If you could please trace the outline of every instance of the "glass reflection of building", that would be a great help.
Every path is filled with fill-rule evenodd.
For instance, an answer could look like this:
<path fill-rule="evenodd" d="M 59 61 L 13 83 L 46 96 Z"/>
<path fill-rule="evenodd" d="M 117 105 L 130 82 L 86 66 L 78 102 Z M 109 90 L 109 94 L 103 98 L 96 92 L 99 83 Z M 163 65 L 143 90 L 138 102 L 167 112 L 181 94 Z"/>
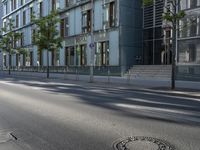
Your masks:
<path fill-rule="evenodd" d="M 144 64 L 148 64 L 149 65 L 153 64 L 154 65 L 161 64 L 165 64 L 164 60 L 162 57 L 164 54 L 166 46 L 164 45 L 163 40 L 164 35 L 162 27 L 163 23 L 162 19 L 162 15 L 164 10 L 164 0 L 154 0 L 154 1 L 153 5 L 144 7 L 143 12 L 143 29 L 144 27 L 143 35 L 144 43 L 143 47 L 144 55 Z"/>
<path fill-rule="evenodd" d="M 178 45 L 178 64 L 188 64 L 193 65 L 200 64 L 200 0 L 181 0 L 180 3 L 180 8 L 181 10 L 185 10 L 186 14 L 186 17 L 179 22 L 179 26 Z"/>

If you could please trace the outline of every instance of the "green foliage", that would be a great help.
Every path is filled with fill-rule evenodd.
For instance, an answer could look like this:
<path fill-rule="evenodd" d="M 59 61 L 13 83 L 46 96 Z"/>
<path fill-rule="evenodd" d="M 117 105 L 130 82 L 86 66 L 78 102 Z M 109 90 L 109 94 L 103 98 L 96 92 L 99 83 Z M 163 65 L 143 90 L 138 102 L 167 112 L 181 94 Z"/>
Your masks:
<path fill-rule="evenodd" d="M 0 47 L 4 53 L 5 52 L 11 54 L 17 53 L 21 53 L 21 49 L 18 47 L 16 47 L 16 42 L 20 40 L 18 39 L 21 39 L 21 35 L 20 33 L 15 31 L 14 28 L 15 30 L 14 24 L 12 19 L 10 19 L 7 24 L 7 26 L 6 26 L 1 29 L 2 39 L 0 39 Z"/>
<path fill-rule="evenodd" d="M 143 0 L 142 3 L 143 1 L 143 6 L 149 6 L 153 4 L 153 0 Z"/>
<path fill-rule="evenodd" d="M 62 47 L 62 43 L 63 39 L 59 36 L 59 31 L 57 30 L 57 26 L 60 21 L 60 20 L 58 17 L 58 13 L 54 11 L 53 10 L 50 14 L 44 17 L 42 17 L 38 19 L 35 19 L 37 18 L 33 16 L 32 18 L 33 22 L 35 25 L 35 31 L 33 35 L 33 39 L 34 39 L 33 43 L 38 46 L 39 51 L 40 50 L 44 50 L 45 49 L 49 51 L 57 50 Z"/>

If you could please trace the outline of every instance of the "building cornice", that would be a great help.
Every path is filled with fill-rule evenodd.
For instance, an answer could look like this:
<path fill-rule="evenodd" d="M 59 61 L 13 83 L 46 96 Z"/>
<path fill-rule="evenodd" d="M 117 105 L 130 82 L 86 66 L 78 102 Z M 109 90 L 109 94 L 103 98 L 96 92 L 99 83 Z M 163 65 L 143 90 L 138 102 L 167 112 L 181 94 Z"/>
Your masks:
<path fill-rule="evenodd" d="M 65 12 L 73 9 L 84 5 L 92 1 L 90 0 L 84 0 L 86 1 L 82 1 L 74 4 L 70 6 L 63 9 L 60 9 L 59 12 L 60 14 L 65 13 Z"/>
<path fill-rule="evenodd" d="M 35 1 L 37 0 L 32 0 L 28 2 L 18 8 L 14 10 L 8 14 L 4 15 L 2 18 L 2 20 L 9 17 L 10 16 L 20 10 L 24 8 L 28 5 L 29 5 Z"/>

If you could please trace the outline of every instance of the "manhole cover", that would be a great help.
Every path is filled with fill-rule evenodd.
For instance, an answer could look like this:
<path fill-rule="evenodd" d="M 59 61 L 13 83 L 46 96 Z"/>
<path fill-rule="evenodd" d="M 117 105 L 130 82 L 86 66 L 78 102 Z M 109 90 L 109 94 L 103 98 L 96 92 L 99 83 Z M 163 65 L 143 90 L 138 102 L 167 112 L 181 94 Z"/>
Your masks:
<path fill-rule="evenodd" d="M 165 141 L 155 138 L 150 137 L 136 136 L 134 137 L 129 137 L 125 139 L 123 139 L 114 143 L 114 149 L 117 150 L 175 150 L 175 148 L 171 145 Z"/>

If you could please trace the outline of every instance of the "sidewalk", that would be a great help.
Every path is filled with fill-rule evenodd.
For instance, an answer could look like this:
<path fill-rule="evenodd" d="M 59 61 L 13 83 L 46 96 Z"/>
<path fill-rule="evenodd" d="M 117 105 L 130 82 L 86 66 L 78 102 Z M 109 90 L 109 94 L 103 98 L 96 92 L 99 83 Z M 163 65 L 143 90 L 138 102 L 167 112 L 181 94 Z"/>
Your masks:
<path fill-rule="evenodd" d="M 120 87 L 118 86 L 133 88 L 143 88 L 155 90 L 160 91 L 170 91 L 171 81 L 168 79 L 164 80 L 158 79 L 144 78 L 124 77 L 104 76 L 94 76 L 93 82 L 95 83 L 102 84 L 109 84 L 114 86 L 115 87 Z M 76 75 L 68 74 L 54 73 L 50 73 L 50 79 L 46 80 L 46 73 L 28 72 L 11 72 L 11 73 L 10 77 L 7 72 L 4 72 L 0 71 L 0 78 L 4 77 L 5 78 L 9 77 L 16 78 L 16 77 L 25 79 L 26 78 L 38 79 L 42 80 L 59 82 L 74 81 L 78 81 L 87 82 L 87 84 L 90 80 L 90 76 L 88 75 Z M 186 81 L 176 81 L 176 91 L 198 92 L 198 90 L 200 94 L 200 82 Z"/>

